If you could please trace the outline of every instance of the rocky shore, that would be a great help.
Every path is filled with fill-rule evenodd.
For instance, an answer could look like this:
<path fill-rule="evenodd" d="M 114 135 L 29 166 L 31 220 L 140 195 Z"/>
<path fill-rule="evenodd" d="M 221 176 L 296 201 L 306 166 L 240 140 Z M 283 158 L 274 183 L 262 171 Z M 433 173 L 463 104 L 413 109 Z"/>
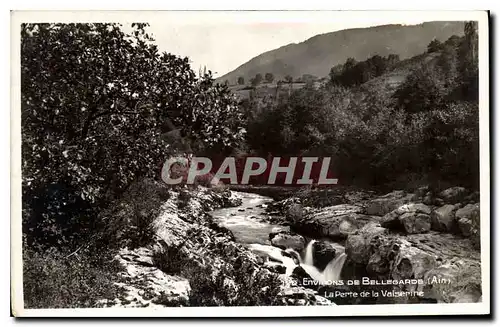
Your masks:
<path fill-rule="evenodd" d="M 268 294 L 275 294 L 272 305 L 332 305 L 332 303 L 318 295 L 316 291 L 299 286 L 280 272 L 274 265 L 270 265 L 267 255 L 259 255 L 235 241 L 230 231 L 216 223 L 208 213 L 214 209 L 238 206 L 242 201 L 230 191 L 219 191 L 200 187 L 194 190 L 170 191 L 169 199 L 163 206 L 160 215 L 153 221 L 154 235 L 154 242 L 146 246 L 132 249 L 128 248 L 121 249 L 116 258 L 126 270 L 121 275 L 120 285 L 125 291 L 125 295 L 119 298 L 101 301 L 103 306 L 124 307 L 152 307 L 197 305 L 192 303 L 192 284 L 194 279 L 182 273 L 182 269 L 169 269 L 175 272 L 165 272 L 158 260 L 158 254 L 170 249 L 177 249 L 182 255 L 176 254 L 171 265 L 184 265 L 195 266 L 203 271 L 209 271 L 216 281 L 218 273 L 224 273 L 224 266 L 230 266 L 254 279 L 264 280 L 262 287 L 263 297 L 267 294 L 266 286 L 277 288 Z M 268 286 L 265 281 L 267 278 L 276 281 Z M 232 283 L 229 274 L 223 284 Z M 212 295 L 207 293 L 207 298 Z M 234 289 L 235 294 L 239 291 Z"/>
<path fill-rule="evenodd" d="M 197 271 L 208 271 L 208 280 L 215 280 L 213 288 L 226 288 L 227 283 L 233 285 L 232 290 L 219 296 L 226 298 L 238 293 L 238 283 L 256 283 L 256 291 L 271 302 L 262 305 L 307 305 L 477 302 L 481 300 L 481 270 L 479 246 L 479 196 L 460 187 L 446 189 L 433 199 L 424 187 L 413 193 L 394 191 L 382 196 L 375 196 L 371 193 L 357 192 L 343 195 L 346 203 L 319 208 L 307 206 L 301 199 L 293 197 L 256 206 L 265 213 L 264 218 L 252 216 L 252 208 L 239 207 L 242 201 L 235 191 L 200 188 L 190 190 L 170 191 L 169 199 L 163 206 L 160 215 L 153 221 L 154 243 L 134 249 L 126 248 L 120 249 L 117 259 L 125 268 L 120 284 L 126 291 L 126 296 L 101 302 L 106 306 L 139 307 L 201 305 L 194 298 L 206 295 L 193 293 L 193 287 L 200 287 L 199 283 L 187 267 L 196 267 Z M 215 209 L 232 208 L 239 214 L 281 226 L 272 230 L 265 245 L 240 243 L 236 240 L 232 232 L 214 219 L 209 213 Z M 319 278 L 310 274 L 327 271 L 332 264 L 340 265 L 340 280 L 367 280 L 365 285 L 326 285 L 309 281 Z M 342 296 L 328 299 L 328 294 L 347 294 L 365 291 L 373 295 L 362 297 Z M 238 305 L 238 299 L 227 302 L 221 301 L 203 305 Z M 309 261 L 314 271 L 301 263 Z M 242 274 L 246 276 L 244 281 L 236 281 Z M 231 267 L 231 273 L 226 273 L 227 267 Z"/>
<path fill-rule="evenodd" d="M 479 194 L 460 187 L 454 187 L 442 191 L 438 196 L 433 198 L 425 187 L 414 193 L 395 191 L 379 197 L 360 193 L 347 195 L 348 203 L 320 208 L 314 208 L 302 205 L 298 198 L 291 198 L 274 203 L 269 209 L 274 215 L 281 213 L 286 219 L 285 223 L 290 225 L 292 232 L 298 232 L 311 238 L 332 240 L 344 244 L 347 258 L 341 274 L 343 279 L 361 280 L 365 278 L 382 281 L 393 280 L 422 280 L 423 284 L 365 285 L 345 287 L 320 287 L 320 293 L 343 289 L 362 291 L 379 291 L 418 292 L 419 296 L 383 297 L 372 297 L 341 300 L 342 303 L 368 303 L 477 302 L 481 300 L 481 281 L 479 213 Z M 328 262 L 334 257 L 331 253 L 324 261 Z M 324 251 L 314 255 L 324 256 Z"/>

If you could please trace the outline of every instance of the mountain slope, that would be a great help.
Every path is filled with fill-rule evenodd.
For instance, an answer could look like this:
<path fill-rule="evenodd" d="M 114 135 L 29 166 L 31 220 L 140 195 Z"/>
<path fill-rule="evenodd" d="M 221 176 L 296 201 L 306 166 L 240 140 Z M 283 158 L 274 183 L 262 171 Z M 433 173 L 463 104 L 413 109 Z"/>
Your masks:
<path fill-rule="evenodd" d="M 247 81 L 258 73 L 264 74 L 268 72 L 273 73 L 275 77 L 280 79 L 289 74 L 295 78 L 307 73 L 320 77 L 328 75 L 331 67 L 344 63 L 347 58 L 352 57 L 359 61 L 364 60 L 376 54 L 384 56 L 391 54 L 398 54 L 402 60 L 425 52 L 428 44 L 434 38 L 444 41 L 453 35 L 463 35 L 464 22 L 427 22 L 419 25 L 386 25 L 367 28 L 350 29 L 318 35 L 298 44 L 290 44 L 277 49 L 266 52 L 252 59 L 231 72 L 217 79 L 219 81 L 229 80 L 230 84 L 234 84 L 239 76 L 243 76 Z"/>

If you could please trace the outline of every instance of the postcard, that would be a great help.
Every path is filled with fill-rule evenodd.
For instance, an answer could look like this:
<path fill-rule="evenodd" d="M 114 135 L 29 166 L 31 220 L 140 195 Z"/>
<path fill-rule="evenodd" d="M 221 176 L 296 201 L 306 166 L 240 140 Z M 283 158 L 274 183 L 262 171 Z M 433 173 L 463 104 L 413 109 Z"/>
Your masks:
<path fill-rule="evenodd" d="M 11 13 L 12 53 L 11 106 L 12 166 L 11 264 L 12 316 L 20 317 L 282 317 L 490 315 L 490 295 L 489 12 L 483 11 L 15 11 Z"/>

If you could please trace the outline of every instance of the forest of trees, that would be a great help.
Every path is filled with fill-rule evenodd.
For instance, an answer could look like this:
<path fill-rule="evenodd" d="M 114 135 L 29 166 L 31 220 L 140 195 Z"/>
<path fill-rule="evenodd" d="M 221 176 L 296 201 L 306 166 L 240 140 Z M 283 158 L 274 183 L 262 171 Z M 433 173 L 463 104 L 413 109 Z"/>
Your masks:
<path fill-rule="evenodd" d="M 430 47 L 438 56 L 432 60 L 418 60 L 406 78 L 393 93 L 385 92 L 364 83 L 391 70 L 400 61 L 398 56 L 392 55 L 386 57 L 374 56 L 360 63 L 351 58 L 341 67 L 333 67 L 330 76 L 330 82 L 319 90 L 309 87 L 294 91 L 290 96 L 285 95 L 257 104 L 251 101 L 245 103 L 248 115 L 247 147 L 259 154 L 331 156 L 335 158 L 336 171 L 342 184 L 357 183 L 379 185 L 400 179 L 404 182 L 414 180 L 436 183 L 440 180 L 448 180 L 477 188 L 479 172 L 477 31 L 474 23 L 467 23 L 464 37 L 454 36 L 436 47 L 436 41 L 431 42 Z"/>
<path fill-rule="evenodd" d="M 399 56 L 392 54 L 387 57 L 383 57 L 376 55 L 364 61 L 358 62 L 353 58 L 348 58 L 342 68 L 333 67 L 330 73 L 330 82 L 335 85 L 339 85 L 349 87 L 362 84 L 375 77 L 381 76 L 384 73 L 394 67 L 395 64 L 399 62 Z"/>

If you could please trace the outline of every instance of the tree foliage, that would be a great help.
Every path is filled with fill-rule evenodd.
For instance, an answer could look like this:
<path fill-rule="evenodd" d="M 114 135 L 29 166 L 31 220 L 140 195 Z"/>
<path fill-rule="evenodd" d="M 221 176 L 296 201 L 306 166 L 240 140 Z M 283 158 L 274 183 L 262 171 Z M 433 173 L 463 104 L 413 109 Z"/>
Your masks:
<path fill-rule="evenodd" d="M 399 61 L 399 56 L 392 54 L 387 57 L 383 57 L 379 55 L 375 55 L 364 61 L 358 62 L 353 58 L 348 58 L 341 69 L 333 67 L 330 72 L 330 83 L 336 85 L 341 85 L 346 87 L 350 87 L 362 84 L 371 79 L 379 76 L 383 74 L 395 64 Z"/>
<path fill-rule="evenodd" d="M 271 73 L 266 73 L 265 75 L 265 79 L 267 83 L 272 83 L 274 79 L 274 75 Z"/>
<path fill-rule="evenodd" d="M 423 55 L 400 64 L 398 55 L 391 55 L 386 57 L 374 56 L 365 61 L 359 62 L 350 57 L 342 67 L 333 67 L 330 74 L 331 83 L 316 90 L 309 85 L 265 104 L 258 114 L 249 117 L 247 141 L 250 149 L 262 154 L 328 156 L 333 158 L 333 168 L 342 183 L 368 183 L 378 185 L 401 180 L 403 184 L 396 187 L 407 187 L 410 180 L 426 179 L 431 185 L 442 179 L 477 188 L 479 173 L 479 143 L 477 71 L 477 37 L 474 23 L 467 23 L 465 37 L 453 36 L 437 48 L 435 53 Z M 370 79 L 398 69 L 396 74 L 401 74 L 401 66 L 409 67 L 404 80 L 393 90 L 380 92 L 379 82 L 364 84 Z"/>
<path fill-rule="evenodd" d="M 439 40 L 435 39 L 434 39 L 428 44 L 427 48 L 427 52 L 430 53 L 437 52 L 441 50 L 443 46 L 443 45 Z"/>
<path fill-rule="evenodd" d="M 254 78 L 252 78 L 250 82 L 251 82 L 251 85 L 255 87 L 256 86 L 260 84 L 263 80 L 262 74 L 258 73 L 259 74 L 256 74 Z"/>
<path fill-rule="evenodd" d="M 32 230 L 50 229 L 50 220 L 71 221 L 76 216 L 67 213 L 75 211 L 91 220 L 92 215 L 85 211 L 72 210 L 73 206 L 92 209 L 103 206 L 138 178 L 144 176 L 157 177 L 163 161 L 174 151 L 166 135 L 177 128 L 188 141 L 214 151 L 233 146 L 243 138 L 239 108 L 225 85 L 214 84 L 210 71 L 198 79 L 190 67 L 187 58 L 180 58 L 167 53 L 161 53 L 146 30 L 147 24 L 132 24 L 132 31 L 126 34 L 120 24 L 23 24 L 21 34 L 21 86 L 23 206 L 26 220 Z"/>

